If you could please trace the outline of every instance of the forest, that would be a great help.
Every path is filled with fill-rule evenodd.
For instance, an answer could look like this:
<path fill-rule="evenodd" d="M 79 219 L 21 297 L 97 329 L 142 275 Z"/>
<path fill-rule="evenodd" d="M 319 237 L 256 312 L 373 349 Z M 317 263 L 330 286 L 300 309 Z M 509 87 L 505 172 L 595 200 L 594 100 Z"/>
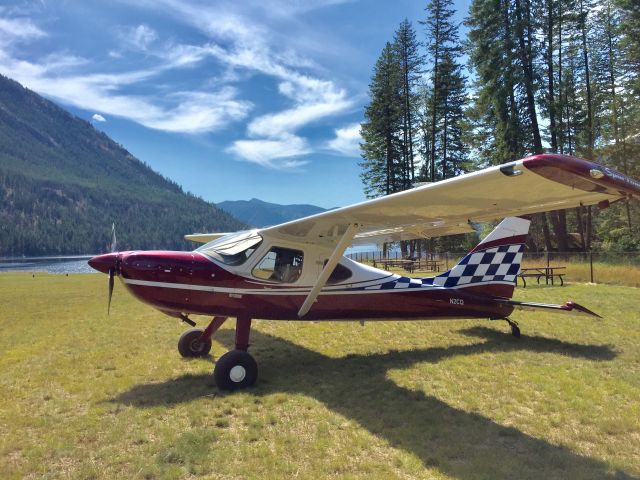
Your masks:
<path fill-rule="evenodd" d="M 640 3 L 636 0 L 473 0 L 461 26 L 452 0 L 430 0 L 417 27 L 406 19 L 398 27 L 393 38 L 386 42 L 376 63 L 369 86 L 369 99 L 361 129 L 361 176 L 367 197 L 371 198 L 411 188 L 418 182 L 432 182 L 544 152 L 574 155 L 608 165 L 629 176 L 640 178 Z M 585 207 L 534 215 L 528 248 L 534 251 L 620 251 L 640 251 L 639 201 L 635 199 L 603 209 Z M 461 238 L 433 240 L 430 249 L 449 250 Z M 401 245 L 404 253 L 417 247 L 413 244 Z M 469 236 L 462 242 L 474 243 Z"/>

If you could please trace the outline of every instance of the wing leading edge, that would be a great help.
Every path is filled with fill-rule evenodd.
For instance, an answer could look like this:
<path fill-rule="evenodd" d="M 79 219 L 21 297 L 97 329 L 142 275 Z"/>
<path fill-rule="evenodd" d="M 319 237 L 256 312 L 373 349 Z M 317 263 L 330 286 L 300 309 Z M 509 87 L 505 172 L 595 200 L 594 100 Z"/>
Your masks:
<path fill-rule="evenodd" d="M 563 155 L 542 154 L 449 179 L 296 220 L 260 230 L 261 234 L 291 241 L 332 246 L 336 245 L 351 223 L 360 226 L 352 243 L 374 243 L 441 236 L 472 231 L 470 224 L 512 216 L 518 216 L 585 205 L 612 203 L 621 199 L 640 196 L 640 183 L 614 170 L 586 160 Z"/>

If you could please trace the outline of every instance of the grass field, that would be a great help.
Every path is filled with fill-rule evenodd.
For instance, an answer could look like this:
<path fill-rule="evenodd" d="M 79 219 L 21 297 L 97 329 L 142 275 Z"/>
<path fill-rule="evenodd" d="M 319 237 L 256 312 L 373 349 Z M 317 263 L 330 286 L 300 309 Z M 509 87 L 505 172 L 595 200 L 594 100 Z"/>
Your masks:
<path fill-rule="evenodd" d="M 562 479 L 640 478 L 640 288 L 578 284 L 563 287 L 531 287 L 516 290 L 516 299 L 559 303 L 571 298 L 604 315 L 604 321 L 533 313 L 516 314 L 524 336 L 519 340 L 510 336 L 505 322 L 472 321 L 347 323 L 254 322 L 251 351 L 259 362 L 260 375 L 257 387 L 229 395 L 218 391 L 210 378 L 214 359 L 180 360 L 175 343 L 185 326 L 134 300 L 117 282 L 111 316 L 106 316 L 106 276 L 100 275 L 1 274 L 0 285 L 0 478 L 221 478 L 315 478 Z M 212 352 L 218 357 L 231 346 L 233 321 L 218 333 Z"/>

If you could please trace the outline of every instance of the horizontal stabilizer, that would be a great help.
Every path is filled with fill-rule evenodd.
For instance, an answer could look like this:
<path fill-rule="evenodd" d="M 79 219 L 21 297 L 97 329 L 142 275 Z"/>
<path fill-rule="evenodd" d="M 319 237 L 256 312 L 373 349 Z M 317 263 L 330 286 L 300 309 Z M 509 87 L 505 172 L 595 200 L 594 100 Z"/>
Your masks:
<path fill-rule="evenodd" d="M 525 310 L 548 310 L 560 313 L 567 313 L 585 315 L 598 318 L 602 318 L 601 316 L 590 310 L 572 301 L 568 301 L 562 305 L 538 303 L 534 302 L 523 302 L 511 300 L 501 299 L 497 302 L 513 306 L 518 309 Z"/>

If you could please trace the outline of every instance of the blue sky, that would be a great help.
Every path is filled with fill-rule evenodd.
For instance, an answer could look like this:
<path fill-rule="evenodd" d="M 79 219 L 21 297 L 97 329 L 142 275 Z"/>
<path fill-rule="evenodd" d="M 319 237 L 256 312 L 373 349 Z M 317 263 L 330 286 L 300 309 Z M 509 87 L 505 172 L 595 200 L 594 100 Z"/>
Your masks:
<path fill-rule="evenodd" d="M 260 0 L 222 1 L 170 0 L 56 1 L 0 2 L 0 72 L 58 103 L 80 117 L 89 120 L 148 165 L 210 202 L 255 198 L 276 203 L 307 203 L 329 208 L 364 200 L 360 178 L 358 141 L 370 76 L 379 53 L 405 17 L 412 21 L 421 41 L 424 37 L 423 28 L 417 22 L 425 17 L 426 1 L 393 0 Z M 469 0 L 457 0 L 460 21 L 466 13 Z"/>

